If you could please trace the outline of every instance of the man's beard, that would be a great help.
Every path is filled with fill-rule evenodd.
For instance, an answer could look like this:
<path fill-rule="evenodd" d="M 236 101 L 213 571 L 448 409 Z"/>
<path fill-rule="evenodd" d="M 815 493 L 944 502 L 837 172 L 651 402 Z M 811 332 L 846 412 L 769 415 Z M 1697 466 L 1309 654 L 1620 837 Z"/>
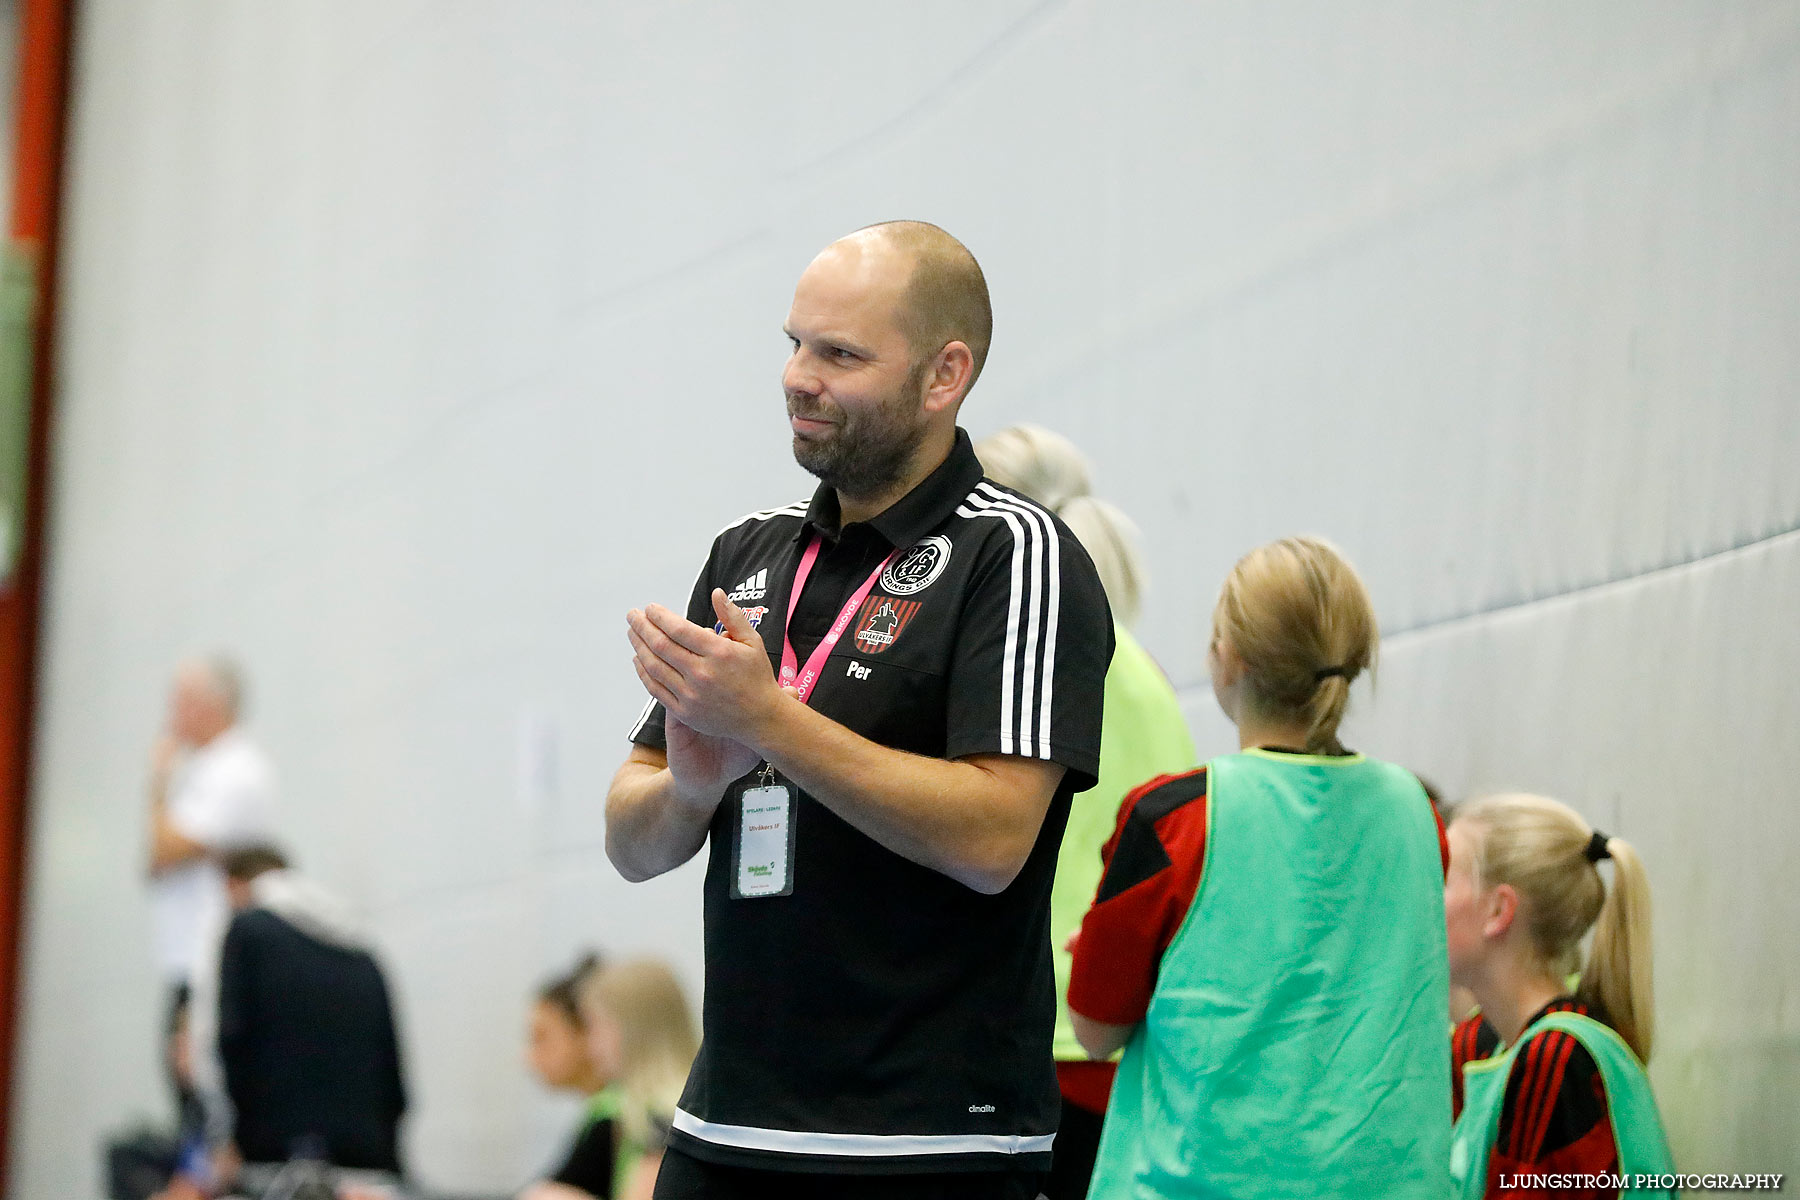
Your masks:
<path fill-rule="evenodd" d="M 927 427 L 919 407 L 925 364 L 920 364 L 911 371 L 902 389 L 877 406 L 852 410 L 836 409 L 838 421 L 832 436 L 822 441 L 794 439 L 794 452 L 797 463 L 842 495 L 859 498 L 880 496 L 904 479 L 911 459 L 925 438 Z M 787 396 L 788 414 L 806 417 L 820 413 L 807 397 Z"/>

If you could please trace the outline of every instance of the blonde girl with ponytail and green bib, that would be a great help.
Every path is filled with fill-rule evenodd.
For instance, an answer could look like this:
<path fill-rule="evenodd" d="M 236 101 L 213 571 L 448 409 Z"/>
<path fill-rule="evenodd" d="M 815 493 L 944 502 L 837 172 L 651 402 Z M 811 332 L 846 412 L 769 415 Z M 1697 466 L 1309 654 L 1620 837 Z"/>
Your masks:
<path fill-rule="evenodd" d="M 1443 1022 L 1449 999 L 1443 897 L 1445 861 L 1441 827 L 1420 782 L 1403 768 L 1348 751 L 1337 737 L 1351 683 L 1374 666 L 1379 632 L 1362 582 L 1337 550 L 1316 538 L 1292 537 L 1258 548 L 1236 563 L 1215 606 L 1209 660 L 1216 697 L 1237 728 L 1242 752 L 1214 759 L 1195 771 L 1154 779 L 1128 796 L 1106 851 L 1107 869 L 1076 941 L 1068 1000 L 1083 1045 L 1098 1058 L 1124 1046 L 1089 1196 L 1100 1199 L 1383 1197 L 1389 1200 L 1441 1200 L 1447 1193 L 1450 1129 L 1450 1053 Z"/>
<path fill-rule="evenodd" d="M 1448 832 L 1452 860 L 1444 895 L 1452 979 L 1472 991 L 1502 1044 L 1495 1055 L 1463 1066 L 1463 1105 L 1452 1136 L 1451 1172 L 1455 1198 L 1535 1196 L 1531 1176 L 1609 1177 L 1670 1174 L 1674 1166 L 1645 1069 L 1653 1037 L 1649 889 L 1642 862 L 1629 842 L 1597 832 L 1567 805 L 1536 795 L 1502 795 L 1475 800 L 1458 810 Z M 1617 1196 L 1621 1190 L 1603 1182 L 1583 1190 L 1556 1192 L 1575 1199 Z M 1632 1197 L 1667 1196 L 1667 1190 L 1630 1189 Z M 1581 962 L 1581 942 L 1592 929 L 1592 952 Z M 1600 863 L 1612 862 L 1612 887 L 1601 876 Z"/>

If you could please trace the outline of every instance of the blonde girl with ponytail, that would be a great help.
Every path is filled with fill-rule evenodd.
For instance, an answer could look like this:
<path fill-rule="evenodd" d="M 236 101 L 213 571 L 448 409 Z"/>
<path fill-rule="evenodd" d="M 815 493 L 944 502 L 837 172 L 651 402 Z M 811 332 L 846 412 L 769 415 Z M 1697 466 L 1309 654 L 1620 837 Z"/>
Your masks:
<path fill-rule="evenodd" d="M 1068 999 L 1082 1043 L 1097 1057 L 1124 1046 L 1090 1192 L 1093 1198 L 1363 1196 L 1408 1200 L 1442 1197 L 1450 1140 L 1450 1055 L 1442 1019 L 1449 1000 L 1443 898 L 1445 853 L 1434 809 L 1418 779 L 1402 768 L 1345 749 L 1338 734 L 1353 682 L 1375 666 L 1380 635 L 1366 589 L 1344 556 L 1322 539 L 1292 536 L 1251 551 L 1232 568 L 1214 609 L 1210 658 L 1215 696 L 1237 727 L 1241 750 L 1186 773 L 1153 780 L 1129 794 L 1107 849 L 1105 873 L 1078 935 Z"/>
<path fill-rule="evenodd" d="M 1644 1070 L 1652 1049 L 1654 1024 L 1649 886 L 1642 862 L 1628 841 L 1598 832 L 1564 803 L 1536 795 L 1499 795 L 1473 801 L 1458 810 L 1448 832 L 1451 861 L 1444 891 L 1452 981 L 1471 989 L 1504 1047 L 1494 1057 L 1464 1066 L 1464 1102 L 1453 1137 L 1452 1174 L 1462 1197 L 1519 1193 L 1506 1180 L 1525 1173 L 1604 1177 L 1622 1174 L 1663 1174 L 1673 1170 L 1661 1122 Z M 1599 1185 L 1574 1196 L 1615 1197 L 1620 1189 Z M 1581 946 L 1591 930 L 1591 947 L 1584 961 Z M 1601 870 L 1611 862 L 1610 887 Z"/>

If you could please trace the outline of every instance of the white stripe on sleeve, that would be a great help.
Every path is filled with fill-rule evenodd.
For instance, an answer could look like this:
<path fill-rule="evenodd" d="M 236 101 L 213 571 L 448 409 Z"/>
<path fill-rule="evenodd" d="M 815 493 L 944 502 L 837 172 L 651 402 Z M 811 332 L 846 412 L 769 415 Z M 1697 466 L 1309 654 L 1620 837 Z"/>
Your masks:
<path fill-rule="evenodd" d="M 810 502 L 800 501 L 779 507 L 748 513 L 719 530 L 715 537 L 723 534 L 742 525 L 755 521 L 764 521 L 783 516 L 805 516 Z"/>
<path fill-rule="evenodd" d="M 1054 525 L 1046 511 L 1033 503 L 1000 491 L 984 481 L 957 511 L 965 517 L 992 516 L 1005 521 L 1014 537 L 1010 601 L 1001 702 L 1001 752 L 1046 759 L 1050 756 L 1055 642 L 1060 610 L 1060 546 Z M 1024 588 L 1027 567 L 1029 571 L 1029 597 Z"/>
<path fill-rule="evenodd" d="M 634 741 L 642 732 L 648 723 L 657 702 L 652 698 L 647 702 L 638 719 L 631 730 L 628 739 Z"/>
<path fill-rule="evenodd" d="M 1027 660 L 1028 682 L 1034 678 L 1039 683 L 1039 698 L 1037 707 L 1036 756 L 1047 760 L 1050 753 L 1052 704 L 1060 603 L 1060 539 L 1048 511 L 1032 502 L 1018 500 L 984 481 L 979 487 L 995 499 L 1012 505 L 1035 521 L 1042 532 L 1046 560 L 1042 577 L 1047 597 L 1042 640 L 1032 637 L 1033 657 Z M 1038 667 L 1035 649 L 1042 646 L 1042 666 Z M 1030 719 L 1030 704 L 1026 701 L 1026 720 Z"/>

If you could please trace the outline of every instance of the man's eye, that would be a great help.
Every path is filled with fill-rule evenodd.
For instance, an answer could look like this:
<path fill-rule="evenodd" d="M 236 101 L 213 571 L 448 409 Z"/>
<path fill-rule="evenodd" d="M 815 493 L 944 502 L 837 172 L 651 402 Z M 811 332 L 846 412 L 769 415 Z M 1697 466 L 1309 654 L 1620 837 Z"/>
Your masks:
<path fill-rule="evenodd" d="M 844 360 L 855 358 L 854 352 L 842 347 L 832 347 L 829 352 L 834 359 Z"/>

